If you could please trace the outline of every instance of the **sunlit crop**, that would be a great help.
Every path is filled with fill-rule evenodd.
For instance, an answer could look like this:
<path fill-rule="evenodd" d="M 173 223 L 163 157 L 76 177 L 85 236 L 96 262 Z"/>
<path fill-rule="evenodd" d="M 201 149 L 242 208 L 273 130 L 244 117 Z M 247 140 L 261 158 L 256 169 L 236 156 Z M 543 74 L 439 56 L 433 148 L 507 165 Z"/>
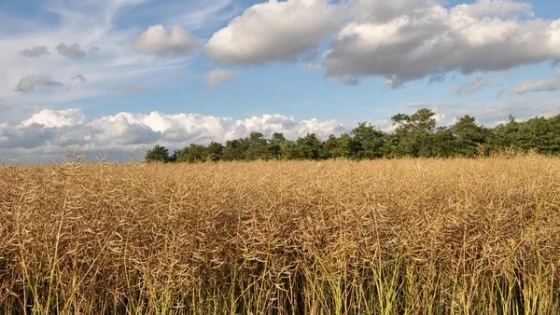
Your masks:
<path fill-rule="evenodd" d="M 363 161 L 214 163 L 190 165 L 139 164 L 125 165 L 71 163 L 57 166 L 0 167 L 0 314 L 420 314 L 560 314 L 560 159 L 529 155 L 522 157 L 499 157 L 479 159 L 416 159 Z"/>

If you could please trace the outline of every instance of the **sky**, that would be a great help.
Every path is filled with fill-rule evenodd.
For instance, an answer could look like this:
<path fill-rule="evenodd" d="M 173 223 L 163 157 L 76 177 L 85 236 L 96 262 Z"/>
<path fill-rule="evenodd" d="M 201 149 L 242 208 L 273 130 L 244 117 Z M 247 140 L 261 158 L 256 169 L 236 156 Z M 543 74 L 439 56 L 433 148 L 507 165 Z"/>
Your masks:
<path fill-rule="evenodd" d="M 0 163 L 48 163 L 62 158 L 67 151 L 106 155 L 109 160 L 127 161 L 140 157 L 157 143 L 174 150 L 196 143 L 222 142 L 248 136 L 252 130 L 268 135 L 281 131 L 290 140 L 313 132 L 321 138 L 349 132 L 361 122 L 368 122 L 387 132 L 392 130 L 391 116 L 400 113 L 410 114 L 423 107 L 434 110 L 439 126 L 451 125 L 462 115 L 473 115 L 481 125 L 494 126 L 507 120 L 510 114 L 522 121 L 537 116 L 549 117 L 560 114 L 560 2 L 553 0 L 514 1 L 506 0 L 450 1 L 424 0 L 290 0 L 284 1 L 224 0 L 2 0 L 0 7 Z"/>

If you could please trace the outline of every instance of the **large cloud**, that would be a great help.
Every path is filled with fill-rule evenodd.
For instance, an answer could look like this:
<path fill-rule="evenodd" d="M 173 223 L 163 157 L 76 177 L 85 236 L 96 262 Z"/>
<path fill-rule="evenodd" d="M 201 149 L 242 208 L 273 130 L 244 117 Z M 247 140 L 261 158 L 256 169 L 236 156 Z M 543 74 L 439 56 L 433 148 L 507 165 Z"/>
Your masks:
<path fill-rule="evenodd" d="M 249 8 L 240 16 L 231 21 L 228 26 L 220 30 L 211 37 L 205 47 L 205 52 L 217 62 L 223 64 L 248 65 L 260 65 L 275 61 L 291 61 L 296 59 L 306 52 L 312 52 L 316 49 L 320 42 L 339 28 L 341 19 L 336 7 L 325 0 L 290 0 L 283 2 L 272 0 L 265 3 L 257 4 Z"/>
<path fill-rule="evenodd" d="M 385 77 L 390 87 L 398 87 L 405 82 L 444 72 L 457 70 L 467 74 L 477 71 L 492 71 L 509 69 L 520 65 L 560 58 L 560 20 L 552 21 L 533 19 L 530 5 L 504 0 L 481 0 L 471 5 L 463 4 L 448 10 L 436 1 L 401 0 L 389 2 L 373 0 L 355 0 L 352 8 L 353 18 L 336 36 L 325 55 L 326 74 L 333 80 L 355 82 L 364 76 L 380 76 Z"/>
<path fill-rule="evenodd" d="M 36 87 L 60 87 L 64 85 L 57 81 L 52 80 L 49 76 L 35 75 L 30 75 L 32 76 L 27 76 L 21 79 L 17 85 L 15 90 L 19 92 L 29 92 L 33 91 Z"/>
<path fill-rule="evenodd" d="M 191 53 L 198 43 L 198 40 L 191 34 L 179 26 L 174 26 L 170 32 L 166 31 L 163 25 L 156 25 L 151 27 L 134 41 L 134 47 L 140 52 L 162 57 L 169 56 L 173 56 L 177 57 L 186 56 Z"/>

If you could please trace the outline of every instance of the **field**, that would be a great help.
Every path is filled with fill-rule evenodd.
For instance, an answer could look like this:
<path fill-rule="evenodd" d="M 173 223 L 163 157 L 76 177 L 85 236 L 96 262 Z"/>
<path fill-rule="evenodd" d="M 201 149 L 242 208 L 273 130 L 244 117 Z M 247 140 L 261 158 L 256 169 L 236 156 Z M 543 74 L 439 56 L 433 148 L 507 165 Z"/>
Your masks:
<path fill-rule="evenodd" d="M 20 167 L 0 166 L 0 314 L 408 314 L 560 314 L 560 159 L 530 155 L 471 159 L 413 159 L 368 161 L 278 162 L 122 165 L 72 163 L 55 166 Z"/>

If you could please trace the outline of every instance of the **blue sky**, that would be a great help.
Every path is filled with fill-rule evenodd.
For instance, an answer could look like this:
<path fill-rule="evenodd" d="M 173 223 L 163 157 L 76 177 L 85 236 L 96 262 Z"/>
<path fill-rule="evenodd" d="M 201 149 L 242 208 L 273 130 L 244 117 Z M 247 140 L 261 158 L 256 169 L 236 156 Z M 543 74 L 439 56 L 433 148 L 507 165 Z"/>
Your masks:
<path fill-rule="evenodd" d="M 292 139 L 312 131 L 322 137 L 349 131 L 360 122 L 367 121 L 386 131 L 391 131 L 390 117 L 397 113 L 411 113 L 423 106 L 436 111 L 439 125 L 451 125 L 456 117 L 467 114 L 476 116 L 480 124 L 492 126 L 506 120 L 509 113 L 523 120 L 535 116 L 551 116 L 560 113 L 560 62 L 560 16 L 560 2 L 547 0 L 527 2 L 500 0 L 455 1 L 409 0 L 351 0 L 339 1 L 317 0 L 262 1 L 246 0 L 83 0 L 7 0 L 0 2 L 0 47 L 0 151 L 4 157 L 22 156 L 34 161 L 50 161 L 72 145 L 89 152 L 120 152 L 150 149 L 156 142 L 176 150 L 191 143 L 205 143 L 243 137 L 253 130 L 269 135 L 279 130 Z"/>

